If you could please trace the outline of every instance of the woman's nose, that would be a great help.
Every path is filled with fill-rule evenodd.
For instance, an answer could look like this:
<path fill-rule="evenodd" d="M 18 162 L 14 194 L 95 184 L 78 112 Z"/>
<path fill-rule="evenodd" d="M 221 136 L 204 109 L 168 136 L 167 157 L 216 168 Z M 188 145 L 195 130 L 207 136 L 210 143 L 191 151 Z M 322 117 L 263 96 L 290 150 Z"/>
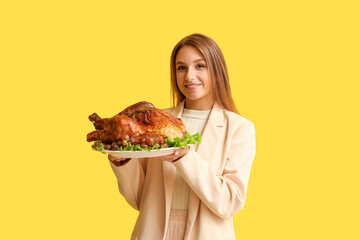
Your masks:
<path fill-rule="evenodd" d="M 194 69 L 190 68 L 189 67 L 185 77 L 185 80 L 191 80 L 195 78 L 195 74 Z"/>

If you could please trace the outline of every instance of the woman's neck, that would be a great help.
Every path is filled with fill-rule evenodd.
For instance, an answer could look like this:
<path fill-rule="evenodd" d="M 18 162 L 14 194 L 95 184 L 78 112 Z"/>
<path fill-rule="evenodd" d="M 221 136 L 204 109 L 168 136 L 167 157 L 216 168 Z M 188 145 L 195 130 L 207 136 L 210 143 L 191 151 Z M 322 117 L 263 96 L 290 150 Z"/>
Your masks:
<path fill-rule="evenodd" d="M 187 99 L 185 101 L 185 106 L 183 106 L 187 109 L 198 110 L 208 110 L 212 109 L 213 105 L 214 105 L 214 101 L 202 101 L 196 100 L 194 101 Z"/>

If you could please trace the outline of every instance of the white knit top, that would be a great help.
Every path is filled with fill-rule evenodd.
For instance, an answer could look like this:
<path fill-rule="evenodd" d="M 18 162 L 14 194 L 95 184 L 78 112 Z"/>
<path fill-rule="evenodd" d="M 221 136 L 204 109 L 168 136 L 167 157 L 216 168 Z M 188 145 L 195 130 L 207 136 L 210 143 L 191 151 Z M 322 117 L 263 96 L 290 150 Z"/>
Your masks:
<path fill-rule="evenodd" d="M 209 116 L 211 110 L 192 110 L 184 108 L 181 119 L 185 125 L 188 132 L 193 135 L 199 132 L 201 136 Z M 188 209 L 189 187 L 182 177 L 181 177 L 176 170 L 174 188 L 172 200 L 172 209 Z M 194 147 L 197 151 L 198 144 Z"/>

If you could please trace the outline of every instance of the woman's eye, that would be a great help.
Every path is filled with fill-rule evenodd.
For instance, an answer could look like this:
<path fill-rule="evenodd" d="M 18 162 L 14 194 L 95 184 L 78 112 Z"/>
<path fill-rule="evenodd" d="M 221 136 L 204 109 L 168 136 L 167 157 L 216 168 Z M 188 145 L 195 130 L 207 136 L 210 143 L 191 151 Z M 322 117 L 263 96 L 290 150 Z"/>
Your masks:
<path fill-rule="evenodd" d="M 179 70 L 184 70 L 186 68 L 184 66 L 180 66 L 176 69 Z"/>
<path fill-rule="evenodd" d="M 205 65 L 201 64 L 199 64 L 198 63 L 197 68 L 205 68 Z"/>

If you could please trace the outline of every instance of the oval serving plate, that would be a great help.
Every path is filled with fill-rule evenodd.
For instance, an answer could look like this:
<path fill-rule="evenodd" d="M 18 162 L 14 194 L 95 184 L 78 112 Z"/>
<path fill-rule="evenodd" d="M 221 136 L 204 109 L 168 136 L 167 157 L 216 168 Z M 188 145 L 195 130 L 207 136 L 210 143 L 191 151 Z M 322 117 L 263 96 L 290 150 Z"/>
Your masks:
<path fill-rule="evenodd" d="M 92 150 L 99 152 L 106 153 L 107 153 L 114 157 L 119 158 L 147 158 L 163 156 L 171 154 L 177 149 L 180 149 L 178 148 L 164 148 L 159 150 L 143 151 L 119 151 L 109 150 L 99 151 L 95 149 Z"/>

